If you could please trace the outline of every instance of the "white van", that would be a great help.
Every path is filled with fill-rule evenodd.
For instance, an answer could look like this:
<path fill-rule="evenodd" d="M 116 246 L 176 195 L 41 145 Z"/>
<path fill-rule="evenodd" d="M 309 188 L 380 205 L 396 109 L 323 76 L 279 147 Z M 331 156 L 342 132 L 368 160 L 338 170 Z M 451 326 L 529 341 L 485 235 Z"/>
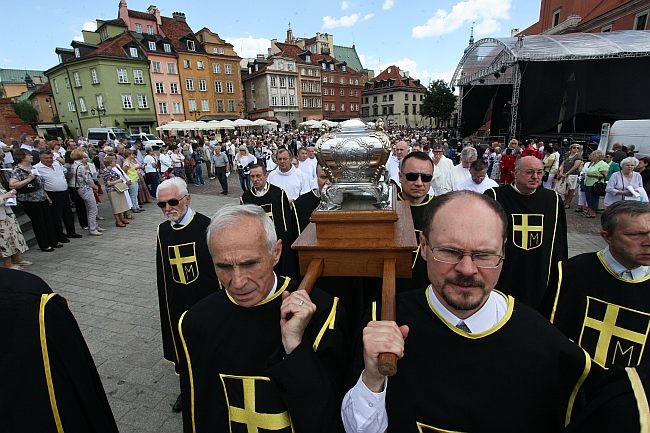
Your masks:
<path fill-rule="evenodd" d="M 110 144 L 114 144 L 115 140 L 125 139 L 129 139 L 129 134 L 124 129 L 116 128 L 89 128 L 87 132 L 87 139 L 90 144 L 97 145 L 100 140 L 103 140 Z"/>
<path fill-rule="evenodd" d="M 610 151 L 614 143 L 619 143 L 625 146 L 634 145 L 635 154 L 636 158 L 650 156 L 650 119 L 643 119 L 641 120 L 622 120 L 616 121 L 610 126 L 606 147 L 601 136 L 601 142 L 599 146 L 599 150 L 606 151 Z"/>
<path fill-rule="evenodd" d="M 138 134 L 132 134 L 130 137 L 130 143 L 133 144 L 135 143 L 136 139 L 140 139 L 145 149 L 152 148 L 153 150 L 157 150 L 165 144 L 163 140 L 152 134 L 140 133 Z"/>

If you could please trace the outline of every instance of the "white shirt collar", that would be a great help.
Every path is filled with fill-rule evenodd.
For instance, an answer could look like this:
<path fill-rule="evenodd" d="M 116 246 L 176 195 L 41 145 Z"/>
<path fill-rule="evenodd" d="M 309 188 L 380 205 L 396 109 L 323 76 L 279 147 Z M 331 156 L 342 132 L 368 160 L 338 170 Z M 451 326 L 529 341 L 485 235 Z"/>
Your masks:
<path fill-rule="evenodd" d="M 431 305 L 447 323 L 454 327 L 462 320 L 468 326 L 472 333 L 479 333 L 487 331 L 499 323 L 504 316 L 508 308 L 507 301 L 502 295 L 494 291 L 491 291 L 488 299 L 482 307 L 471 316 L 465 319 L 460 319 L 447 309 L 440 301 L 430 284 L 428 290 Z"/>
<path fill-rule="evenodd" d="M 267 295 L 266 299 L 268 299 L 274 295 L 277 290 L 277 285 L 278 281 L 277 276 L 274 271 L 273 273 L 274 277 L 274 283 L 272 288 L 268 295 Z"/>
<path fill-rule="evenodd" d="M 267 181 L 263 189 L 259 191 L 253 186 L 252 191 L 255 196 L 260 196 L 266 194 L 270 186 L 269 182 Z"/>
<path fill-rule="evenodd" d="M 633 269 L 627 269 L 614 258 L 610 250 L 608 245 L 605 249 L 601 250 L 601 256 L 603 259 L 611 269 L 614 272 L 622 278 L 628 281 L 641 279 L 646 277 L 650 269 L 650 266 L 640 266 Z M 630 271 L 632 278 L 631 280 L 623 274 L 626 271 Z"/>

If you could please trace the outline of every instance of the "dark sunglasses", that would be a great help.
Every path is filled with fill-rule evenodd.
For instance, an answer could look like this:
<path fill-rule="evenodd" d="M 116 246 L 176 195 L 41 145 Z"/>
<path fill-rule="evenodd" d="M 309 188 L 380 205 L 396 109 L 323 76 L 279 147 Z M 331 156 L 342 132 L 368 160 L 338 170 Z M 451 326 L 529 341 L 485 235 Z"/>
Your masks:
<path fill-rule="evenodd" d="M 429 182 L 432 180 L 433 176 L 432 174 L 410 172 L 404 174 L 405 178 L 409 181 L 414 182 L 412 181 L 417 181 L 418 178 L 421 178 L 423 182 Z"/>
<path fill-rule="evenodd" d="M 167 201 L 159 201 L 155 204 L 162 209 L 168 204 L 171 206 L 176 206 L 181 202 L 179 201 L 183 199 L 187 196 L 185 195 L 179 199 L 174 198 L 170 199 Z"/>

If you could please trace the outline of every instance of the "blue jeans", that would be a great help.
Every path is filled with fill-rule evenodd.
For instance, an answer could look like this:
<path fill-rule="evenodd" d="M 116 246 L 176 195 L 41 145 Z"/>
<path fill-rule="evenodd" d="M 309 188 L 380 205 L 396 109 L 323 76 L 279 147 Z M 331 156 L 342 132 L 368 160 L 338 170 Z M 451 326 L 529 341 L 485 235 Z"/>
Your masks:
<path fill-rule="evenodd" d="M 594 211 L 598 211 L 599 200 L 599 196 L 593 193 L 593 186 L 585 186 L 585 197 L 587 204 L 588 207 Z"/>
<path fill-rule="evenodd" d="M 139 209 L 138 196 L 138 183 L 137 181 L 131 183 L 128 188 L 128 192 L 130 196 L 132 203 L 132 209 Z"/>
<path fill-rule="evenodd" d="M 154 172 L 148 172 L 150 173 L 145 173 L 145 183 L 149 185 L 149 189 L 152 196 L 152 197 L 156 198 L 156 196 L 157 188 L 160 182 L 160 177 L 158 173 Z"/>
<path fill-rule="evenodd" d="M 204 180 L 202 174 L 202 168 L 201 163 L 197 163 L 195 167 L 193 168 L 195 169 L 194 174 L 194 183 L 197 185 L 202 185 L 204 184 Z"/>

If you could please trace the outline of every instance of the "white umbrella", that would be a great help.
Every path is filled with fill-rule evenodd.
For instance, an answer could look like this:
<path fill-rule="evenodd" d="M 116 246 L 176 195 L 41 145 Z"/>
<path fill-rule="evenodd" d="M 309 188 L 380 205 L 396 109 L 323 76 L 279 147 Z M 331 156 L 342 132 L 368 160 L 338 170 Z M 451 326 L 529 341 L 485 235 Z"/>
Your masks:
<path fill-rule="evenodd" d="M 221 121 L 220 120 L 221 128 L 233 128 L 236 126 L 233 121 L 232 121 L 228 119 L 225 119 Z"/>
<path fill-rule="evenodd" d="M 323 123 L 327 126 L 331 128 L 331 127 L 335 127 L 339 125 L 339 123 L 328 120 L 323 120 L 322 123 Z"/>
<path fill-rule="evenodd" d="M 241 127 L 245 127 L 252 126 L 254 125 L 252 121 L 247 119 L 236 119 L 233 123 L 234 126 Z"/>
<path fill-rule="evenodd" d="M 308 120 L 299 124 L 299 126 L 301 126 L 314 127 L 316 124 L 316 127 L 320 127 L 320 121 L 312 119 L 311 119 L 309 120 Z"/>
<path fill-rule="evenodd" d="M 183 123 L 179 121 L 170 121 L 156 128 L 156 130 L 161 131 L 169 131 L 177 129 L 179 124 Z"/>
<path fill-rule="evenodd" d="M 202 121 L 198 121 L 194 122 L 194 129 L 203 130 L 210 129 L 210 126 L 208 122 Z"/>

